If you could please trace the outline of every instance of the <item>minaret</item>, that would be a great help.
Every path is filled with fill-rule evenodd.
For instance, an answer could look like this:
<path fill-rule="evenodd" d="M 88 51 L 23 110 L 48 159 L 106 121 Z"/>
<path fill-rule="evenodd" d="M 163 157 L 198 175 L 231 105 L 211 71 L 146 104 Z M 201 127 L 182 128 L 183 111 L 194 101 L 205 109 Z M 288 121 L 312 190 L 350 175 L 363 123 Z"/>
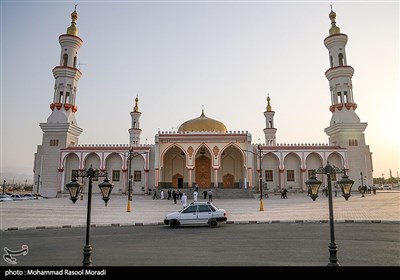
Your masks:
<path fill-rule="evenodd" d="M 265 118 L 266 122 L 266 128 L 263 130 L 265 135 L 265 145 L 268 146 L 275 146 L 276 144 L 276 133 L 277 129 L 274 126 L 274 116 L 275 112 L 271 110 L 270 99 L 269 95 L 267 98 L 267 105 L 266 110 L 264 113 Z"/>
<path fill-rule="evenodd" d="M 52 70 L 55 81 L 53 100 L 50 105 L 51 113 L 46 123 L 39 123 L 43 132 L 42 145 L 38 147 L 37 153 L 35 154 L 34 181 L 40 176 L 41 183 L 40 188 L 40 193 L 49 197 L 55 197 L 60 190 L 58 179 L 58 173 L 59 153 L 60 149 L 78 144 L 79 136 L 83 130 L 77 124 L 75 113 L 77 111 L 76 100 L 77 86 L 81 73 L 77 68 L 77 61 L 78 51 L 83 43 L 82 39 L 78 37 L 78 31 L 76 23 L 78 16 L 75 5 L 75 9 L 71 15 L 71 26 L 67 28 L 67 33 L 59 36 L 59 42 L 61 46 L 61 52 L 59 65 Z"/>
<path fill-rule="evenodd" d="M 330 125 L 325 131 L 329 137 L 329 141 L 330 145 L 339 146 L 348 149 L 349 177 L 353 177 L 353 180 L 359 178 L 360 171 L 364 174 L 368 174 L 368 183 L 372 185 L 372 163 L 371 154 L 369 151 L 369 146 L 366 146 L 364 132 L 368 123 L 362 123 L 355 112 L 357 105 L 354 101 L 352 82 L 352 78 L 354 70 L 351 66 L 347 65 L 347 60 L 345 48 L 348 39 L 347 35 L 340 32 L 340 28 L 336 24 L 336 13 L 331 9 L 329 16 L 331 23 L 331 27 L 329 31 L 329 36 L 325 38 L 324 43 L 329 52 L 330 68 L 324 73 L 329 81 L 331 100 L 330 110 L 332 114 Z"/>
<path fill-rule="evenodd" d="M 133 107 L 133 111 L 130 112 L 131 118 L 131 128 L 127 131 L 129 131 L 130 139 L 130 146 L 139 146 L 140 142 L 140 136 L 142 131 L 140 128 L 140 121 L 141 113 L 139 110 L 138 103 L 139 99 L 136 95 L 135 102 L 135 106 Z"/>

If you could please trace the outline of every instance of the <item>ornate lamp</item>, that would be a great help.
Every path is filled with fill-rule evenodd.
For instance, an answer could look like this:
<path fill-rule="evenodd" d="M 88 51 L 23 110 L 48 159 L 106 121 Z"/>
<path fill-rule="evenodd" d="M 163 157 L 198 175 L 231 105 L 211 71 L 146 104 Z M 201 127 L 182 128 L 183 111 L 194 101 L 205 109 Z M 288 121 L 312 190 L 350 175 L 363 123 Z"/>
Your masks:
<path fill-rule="evenodd" d="M 110 184 L 106 174 L 106 177 L 100 185 L 99 183 L 99 187 L 101 191 L 103 197 L 102 198 L 105 202 L 105 206 L 107 206 L 107 203 L 110 198 L 110 196 L 113 186 L 111 183 Z"/>
<path fill-rule="evenodd" d="M 316 179 L 316 176 L 314 171 L 311 176 L 310 179 L 305 182 L 308 187 L 309 192 L 311 197 L 313 200 L 314 202 L 317 197 L 318 197 L 318 193 L 320 186 L 322 182 Z"/>
<path fill-rule="evenodd" d="M 344 174 L 342 177 L 342 178 L 338 183 L 340 186 L 342 191 L 342 195 L 347 201 L 351 194 L 351 189 L 354 183 L 354 181 L 350 179 L 349 179 L 348 175 L 344 172 Z"/>
<path fill-rule="evenodd" d="M 66 186 L 70 194 L 70 199 L 75 203 L 78 198 L 79 193 L 80 193 L 82 187 L 81 186 L 78 182 L 78 179 L 75 177 L 74 177 L 71 182 L 66 184 Z"/>

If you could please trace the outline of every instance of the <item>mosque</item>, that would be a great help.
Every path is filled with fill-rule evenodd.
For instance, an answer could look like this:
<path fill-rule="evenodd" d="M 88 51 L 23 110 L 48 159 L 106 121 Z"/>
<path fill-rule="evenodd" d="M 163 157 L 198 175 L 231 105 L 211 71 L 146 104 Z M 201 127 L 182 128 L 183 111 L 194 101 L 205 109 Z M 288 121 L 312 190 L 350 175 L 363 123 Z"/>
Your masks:
<path fill-rule="evenodd" d="M 84 130 L 78 126 L 75 115 L 77 111 L 77 90 L 81 72 L 77 67 L 78 52 L 84 41 L 78 36 L 77 20 L 78 14 L 75 9 L 71 15 L 72 21 L 65 34 L 58 36 L 61 47 L 60 63 L 52 69 L 55 80 L 53 99 L 50 105 L 51 112 L 46 122 L 39 124 L 43 132 L 42 143 L 37 148 L 34 159 L 34 182 L 38 182 L 39 193 L 45 196 L 54 197 L 68 192 L 65 186 L 78 172 L 92 167 L 108 174 L 108 178 L 113 185 L 113 193 L 128 193 L 129 189 L 135 194 L 148 193 L 150 189 L 173 188 L 192 189 L 193 187 L 219 189 L 241 189 L 248 192 L 259 189 L 261 183 L 264 190 L 279 191 L 284 188 L 298 192 L 306 191 L 305 181 L 311 176 L 312 170 L 324 166 L 328 163 L 346 171 L 350 178 L 356 181 L 363 174 L 365 184 L 372 185 L 372 154 L 366 142 L 364 132 L 368 123 L 362 122 L 355 112 L 357 105 L 354 101 L 352 85 L 353 68 L 347 64 L 345 48 L 348 38 L 336 24 L 336 13 L 331 10 L 329 16 L 331 23 L 328 36 L 323 40 L 329 54 L 330 68 L 324 73 L 330 84 L 330 95 L 332 115 L 329 126 L 325 129 L 329 144 L 276 144 L 276 135 L 277 129 L 274 124 L 275 113 L 268 95 L 266 109 L 263 113 L 265 117 L 265 144 L 252 144 L 252 135 L 247 131 L 231 131 L 220 121 L 208 117 L 203 109 L 198 117 L 188 120 L 181 124 L 177 131 L 158 131 L 155 135 L 155 144 L 142 144 L 140 120 L 142 116 L 139 107 L 139 99 L 137 95 L 130 115 L 129 142 L 125 144 L 106 144 L 96 145 L 79 143 L 79 136 Z M 80 178 L 83 188 L 87 192 L 88 178 Z M 318 179 L 326 185 L 326 176 L 318 175 Z M 340 180 L 340 174 L 330 176 L 332 181 Z M 99 188 L 94 187 L 92 192 L 100 192 Z M 104 178 L 93 178 L 99 183 Z"/>

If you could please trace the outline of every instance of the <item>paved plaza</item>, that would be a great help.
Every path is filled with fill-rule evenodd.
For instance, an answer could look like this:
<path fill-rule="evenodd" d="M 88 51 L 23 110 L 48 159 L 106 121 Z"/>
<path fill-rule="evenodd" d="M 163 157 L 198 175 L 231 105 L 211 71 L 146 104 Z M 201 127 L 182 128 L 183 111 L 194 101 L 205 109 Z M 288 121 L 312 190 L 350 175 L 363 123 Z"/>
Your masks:
<path fill-rule="evenodd" d="M 228 223 L 250 223 L 303 222 L 316 223 L 329 221 L 328 198 L 321 195 L 314 201 L 304 193 L 288 193 L 288 199 L 281 199 L 279 195 L 270 194 L 269 198 L 263 198 L 264 211 L 260 211 L 260 198 L 238 199 L 213 199 L 213 203 L 218 207 L 226 210 L 228 215 Z M 0 230 L 12 230 L 42 228 L 82 227 L 86 226 L 87 208 L 87 196 L 73 204 L 68 195 L 60 198 L 43 199 L 35 200 L 1 202 L 0 207 L 1 211 Z M 127 212 L 127 195 L 112 195 L 106 208 L 100 194 L 93 194 L 92 201 L 91 222 L 92 226 L 118 226 L 151 225 L 163 224 L 163 219 L 166 214 L 183 208 L 180 202 L 176 204 L 171 200 L 152 199 L 151 195 L 135 195 L 131 203 L 131 212 Z M 351 222 L 400 223 L 400 191 L 378 191 L 376 195 L 368 194 L 363 197 L 358 193 L 353 193 L 347 202 L 342 196 L 333 197 L 334 218 L 336 222 Z M 194 201 L 190 196 L 188 202 Z"/>

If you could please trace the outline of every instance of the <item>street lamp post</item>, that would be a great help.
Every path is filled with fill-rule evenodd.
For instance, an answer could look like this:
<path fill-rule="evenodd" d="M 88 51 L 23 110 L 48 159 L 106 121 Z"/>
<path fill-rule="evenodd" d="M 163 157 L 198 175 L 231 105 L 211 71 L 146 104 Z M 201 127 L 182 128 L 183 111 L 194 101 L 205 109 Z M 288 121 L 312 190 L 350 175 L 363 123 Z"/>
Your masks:
<path fill-rule="evenodd" d="M 86 236 L 86 242 L 83 251 L 84 258 L 83 261 L 83 266 L 91 266 L 91 258 L 92 248 L 89 241 L 90 239 L 91 215 L 92 184 L 94 178 L 101 177 L 105 177 L 104 182 L 98 185 L 100 189 L 102 194 L 102 198 L 105 202 L 106 207 L 110 196 L 113 186 L 109 181 L 107 177 L 107 173 L 99 170 L 94 170 L 91 165 L 88 170 L 83 170 L 79 171 L 75 176 L 70 183 L 66 184 L 66 186 L 69 191 L 70 195 L 70 199 L 75 203 L 78 198 L 79 193 L 82 187 L 78 182 L 78 180 L 76 177 L 89 177 L 88 196 L 87 213 Z"/>
<path fill-rule="evenodd" d="M 243 151 L 252 153 L 253 154 L 259 158 L 259 180 L 260 198 L 260 211 L 264 211 L 263 199 L 263 195 L 262 176 L 262 158 L 263 154 L 262 149 L 262 145 L 260 144 L 258 144 L 257 148 L 258 152 L 256 153 L 252 151 L 248 150 L 243 150 Z"/>
<path fill-rule="evenodd" d="M 258 144 L 258 148 L 259 164 L 260 171 L 259 175 L 260 193 L 260 211 L 264 211 L 263 198 L 263 193 L 262 195 L 263 190 L 262 181 L 262 145 L 260 144 Z"/>
<path fill-rule="evenodd" d="M 127 212 L 131 212 L 131 203 L 133 195 L 132 184 L 132 178 L 133 180 L 131 173 L 131 167 L 133 158 L 142 154 L 146 154 L 149 152 L 138 153 L 140 152 L 134 152 L 134 147 L 132 146 L 130 146 L 128 153 L 128 158 L 127 156 L 128 162 L 128 199 Z"/>
<path fill-rule="evenodd" d="M 363 174 L 364 173 L 360 172 L 361 182 L 361 187 L 362 197 L 366 196 L 363 194 L 365 193 L 363 181 Z"/>
<path fill-rule="evenodd" d="M 133 148 L 132 145 L 129 149 L 128 156 L 128 163 L 129 161 L 128 168 L 128 197 L 127 212 L 131 212 L 132 191 L 132 184 L 131 167 L 131 163 L 134 156 L 135 156 L 133 152 Z"/>
<path fill-rule="evenodd" d="M 4 180 L 3 183 L 2 194 L 4 195 L 5 194 L 6 180 Z"/>
<path fill-rule="evenodd" d="M 340 266 L 337 257 L 337 245 L 335 241 L 334 223 L 333 210 L 332 189 L 331 182 L 331 175 L 343 173 L 342 180 L 338 181 L 342 191 L 342 195 L 347 201 L 351 194 L 351 188 L 355 181 L 349 179 L 344 169 L 340 169 L 330 165 L 328 161 L 326 166 L 313 171 L 311 178 L 305 182 L 308 186 L 310 195 L 314 202 L 318 195 L 318 191 L 320 186 L 322 182 L 316 179 L 315 174 L 323 174 L 327 175 L 328 187 L 329 218 L 330 224 L 330 234 L 329 253 L 330 253 L 328 266 Z"/>
<path fill-rule="evenodd" d="M 40 197 L 39 196 L 39 192 L 40 180 L 40 175 L 39 173 L 37 183 L 36 198 Z"/>

